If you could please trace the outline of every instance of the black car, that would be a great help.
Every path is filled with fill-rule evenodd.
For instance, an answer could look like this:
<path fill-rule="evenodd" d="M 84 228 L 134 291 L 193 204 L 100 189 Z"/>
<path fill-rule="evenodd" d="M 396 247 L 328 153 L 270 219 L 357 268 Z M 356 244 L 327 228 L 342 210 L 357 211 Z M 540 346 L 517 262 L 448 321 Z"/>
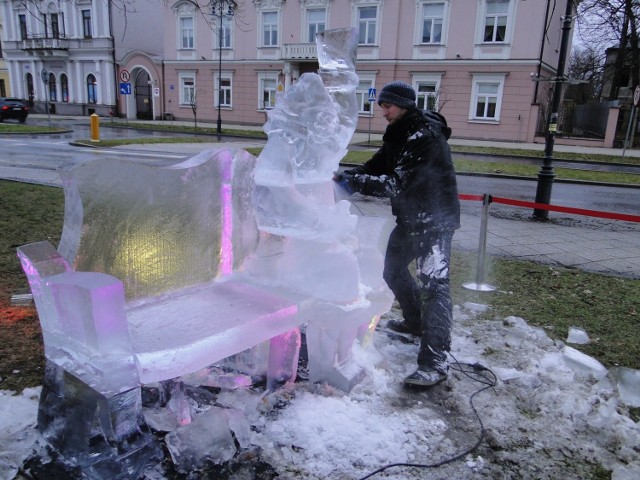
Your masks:
<path fill-rule="evenodd" d="M 6 119 L 17 119 L 21 123 L 25 122 L 29 112 L 29 108 L 24 100 L 13 98 L 0 97 L 0 122 L 2 122 Z"/>

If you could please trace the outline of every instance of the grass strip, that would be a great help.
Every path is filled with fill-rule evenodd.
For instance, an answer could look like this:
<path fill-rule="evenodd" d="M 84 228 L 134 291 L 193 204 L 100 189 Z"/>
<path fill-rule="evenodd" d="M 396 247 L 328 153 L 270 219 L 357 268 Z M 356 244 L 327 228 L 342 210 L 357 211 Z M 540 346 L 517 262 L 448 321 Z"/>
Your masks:
<path fill-rule="evenodd" d="M 75 140 L 74 143 L 93 147 L 106 148 L 121 146 L 141 144 L 159 144 L 194 143 L 211 143 L 213 139 L 203 136 L 198 136 L 196 137 L 167 137 L 163 138 L 159 137 L 146 137 L 131 139 L 102 139 L 97 142 L 93 142 L 86 139 Z"/>
<path fill-rule="evenodd" d="M 51 128 L 42 126 L 23 124 L 14 124 L 0 123 L 0 134 L 6 133 L 31 134 L 43 134 L 60 133 L 70 131 L 68 129 L 57 127 L 52 126 Z"/>
<path fill-rule="evenodd" d="M 540 167 L 535 165 L 525 165 L 517 163 L 511 163 L 476 161 L 466 159 L 456 158 L 454 153 L 454 165 L 458 173 L 462 174 L 466 173 L 495 174 L 518 176 L 536 179 Z M 631 185 L 640 185 L 640 175 L 626 173 L 608 172 L 562 168 L 555 168 L 556 180 L 572 180 Z M 362 150 L 352 150 L 347 153 L 342 162 L 353 164 L 362 164 L 371 158 L 372 151 Z M 256 147 L 245 149 L 256 156 L 260 154 L 262 148 Z"/>

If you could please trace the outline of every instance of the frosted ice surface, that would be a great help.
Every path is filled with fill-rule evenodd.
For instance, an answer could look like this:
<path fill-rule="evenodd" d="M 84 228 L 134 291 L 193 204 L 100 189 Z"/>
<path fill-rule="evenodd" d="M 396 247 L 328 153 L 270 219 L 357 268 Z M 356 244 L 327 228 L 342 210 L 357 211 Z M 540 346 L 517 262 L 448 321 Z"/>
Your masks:
<path fill-rule="evenodd" d="M 354 71 L 356 67 L 357 38 L 352 29 L 348 28 L 342 29 L 335 29 L 324 31 L 318 34 L 317 38 L 318 50 L 318 60 L 322 69 L 329 70 L 336 70 L 345 69 Z"/>
<path fill-rule="evenodd" d="M 266 340 L 281 332 L 297 327 L 299 322 L 296 316 L 297 310 L 295 303 L 246 284 L 231 281 L 218 284 L 210 290 L 206 285 L 200 288 L 187 289 L 132 307 L 127 312 L 134 350 L 137 358 L 142 384 L 175 377 L 198 370 L 254 345 L 257 339 Z M 252 336 L 246 334 L 250 331 Z"/>
<path fill-rule="evenodd" d="M 256 158 L 241 150 L 206 150 L 192 158 L 168 167 L 151 166 L 118 159 L 103 159 L 60 171 L 65 187 L 65 219 L 62 237 L 58 250 L 77 271 L 98 271 L 112 275 L 123 281 L 127 299 L 143 298 L 194 285 L 227 275 L 241 266 L 246 257 L 255 250 L 258 234 L 251 203 L 252 181 Z"/>

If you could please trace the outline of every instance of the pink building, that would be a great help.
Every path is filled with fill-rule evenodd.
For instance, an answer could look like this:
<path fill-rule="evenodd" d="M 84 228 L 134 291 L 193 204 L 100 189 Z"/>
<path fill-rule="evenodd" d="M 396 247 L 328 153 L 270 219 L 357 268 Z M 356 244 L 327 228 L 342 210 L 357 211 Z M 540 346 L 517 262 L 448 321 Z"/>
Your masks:
<path fill-rule="evenodd" d="M 211 0 L 198 6 L 187 0 L 176 2 L 139 17 L 131 15 L 124 35 L 120 46 L 115 47 L 120 76 L 125 69 L 134 87 L 132 93 L 120 95 L 118 111 L 130 118 L 141 118 L 194 120 L 193 104 L 196 108 L 197 121 L 215 123 L 220 112 L 222 124 L 259 125 L 265 122 L 265 111 L 273 105 L 277 91 L 285 89 L 304 73 L 317 71 L 315 33 L 324 29 L 353 26 L 358 29 L 360 41 L 358 59 L 360 118 L 358 130 L 380 132 L 387 126 L 377 105 L 368 101 L 373 88 L 378 91 L 388 82 L 398 78 L 412 84 L 418 93 L 418 107 L 438 110 L 446 116 L 456 137 L 519 141 L 533 141 L 539 119 L 540 104 L 548 104 L 550 82 L 538 82 L 533 79 L 553 77 L 558 61 L 563 13 L 569 0 L 287 0 Z M 150 45 L 145 49 L 125 49 L 124 45 Z M 136 28 L 135 24 L 146 20 L 146 27 Z"/>

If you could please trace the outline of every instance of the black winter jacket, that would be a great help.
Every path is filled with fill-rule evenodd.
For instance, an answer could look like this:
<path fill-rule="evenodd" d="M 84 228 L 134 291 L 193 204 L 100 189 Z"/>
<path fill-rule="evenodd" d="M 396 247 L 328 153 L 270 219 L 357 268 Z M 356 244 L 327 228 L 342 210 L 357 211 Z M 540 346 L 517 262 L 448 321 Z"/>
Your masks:
<path fill-rule="evenodd" d="M 421 111 L 416 108 L 408 111 L 399 121 L 388 126 L 383 137 L 383 145 L 370 160 L 361 166 L 344 172 L 355 191 L 367 195 L 390 197 L 392 210 L 397 219 L 397 223 L 402 226 L 410 233 L 418 234 L 428 230 L 435 231 L 453 230 L 460 227 L 460 207 L 455 173 L 447 140 L 451 132 L 443 116 L 435 112 Z"/>

